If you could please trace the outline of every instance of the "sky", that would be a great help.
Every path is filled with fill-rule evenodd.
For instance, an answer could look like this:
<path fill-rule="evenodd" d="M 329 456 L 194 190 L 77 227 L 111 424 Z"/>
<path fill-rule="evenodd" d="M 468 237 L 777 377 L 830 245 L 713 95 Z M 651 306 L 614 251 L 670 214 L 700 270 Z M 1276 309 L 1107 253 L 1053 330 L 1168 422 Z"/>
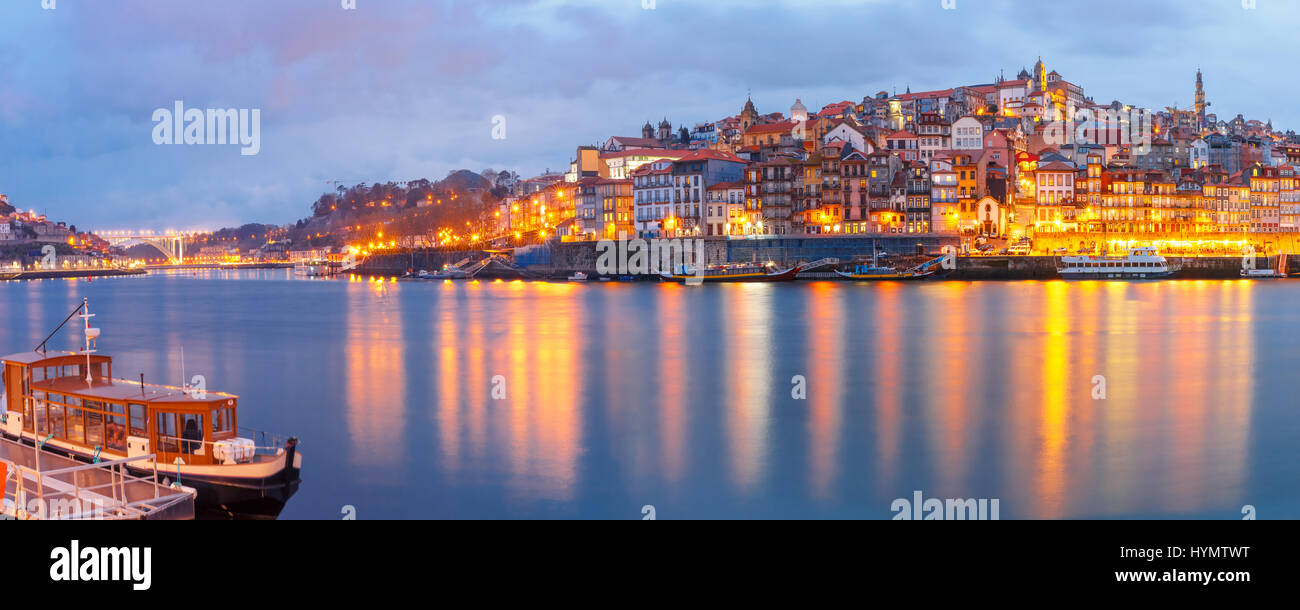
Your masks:
<path fill-rule="evenodd" d="M 669 119 L 675 128 L 738 114 L 749 92 L 760 112 L 787 112 L 797 96 L 813 111 L 841 99 L 857 101 L 880 90 L 919 91 L 990 82 L 1003 70 L 1009 78 L 1041 56 L 1046 64 L 1101 103 L 1116 99 L 1144 107 L 1191 106 L 1196 68 L 1202 68 L 1211 111 L 1226 119 L 1239 114 L 1300 130 L 1297 81 L 1284 75 L 1300 58 L 1294 31 L 1300 20 L 1300 3 L 1293 0 L 1091 0 L 1080 2 L 998 0 L 373 0 L 300 0 L 4 0 L 0 5 L 0 189 L 13 204 L 91 230 L 201 230 L 254 222 L 284 224 L 309 215 L 311 203 L 337 180 L 345 184 L 441 178 L 454 169 L 509 169 L 530 177 L 547 169 L 565 170 L 577 146 L 597 144 L 612 135 L 639 136 L 641 124 Z M 257 110 L 260 116 L 257 155 L 241 155 L 241 145 L 157 145 L 155 113 L 179 101 L 187 108 Z"/>

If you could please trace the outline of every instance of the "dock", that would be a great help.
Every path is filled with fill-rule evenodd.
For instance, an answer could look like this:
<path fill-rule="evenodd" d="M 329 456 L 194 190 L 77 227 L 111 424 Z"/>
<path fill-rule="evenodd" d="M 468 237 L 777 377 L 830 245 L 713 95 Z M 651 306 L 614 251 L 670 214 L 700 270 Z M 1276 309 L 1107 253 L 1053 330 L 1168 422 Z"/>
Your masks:
<path fill-rule="evenodd" d="M 127 464 L 153 462 L 154 454 L 90 464 L 7 439 L 0 439 L 0 473 L 3 477 L 3 498 L 0 504 L 0 519 L 29 520 L 193 520 L 195 515 L 195 489 L 166 485 L 159 482 L 157 476 L 146 478 L 133 475 L 126 470 Z"/>
<path fill-rule="evenodd" d="M 34 270 L 7 272 L 0 272 L 0 281 L 36 280 L 45 279 L 77 279 L 136 276 L 145 275 L 146 271 L 142 269 L 127 269 L 108 268 L 104 269 L 68 269 Z"/>

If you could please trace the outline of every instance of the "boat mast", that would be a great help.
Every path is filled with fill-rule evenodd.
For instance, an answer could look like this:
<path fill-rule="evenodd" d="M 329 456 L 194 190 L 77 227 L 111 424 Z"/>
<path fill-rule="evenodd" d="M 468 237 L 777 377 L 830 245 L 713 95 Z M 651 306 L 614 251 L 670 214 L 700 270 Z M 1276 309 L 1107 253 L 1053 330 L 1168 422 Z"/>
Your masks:
<path fill-rule="evenodd" d="M 92 341 L 96 340 L 100 335 L 100 329 L 90 327 L 88 320 L 96 315 L 89 312 L 88 303 L 88 299 L 83 297 L 82 313 L 79 317 L 83 318 L 84 338 L 84 348 L 82 352 L 86 358 L 86 380 L 88 387 L 93 386 L 93 379 L 91 371 L 91 360 L 90 356 L 98 350 L 92 349 Z"/>

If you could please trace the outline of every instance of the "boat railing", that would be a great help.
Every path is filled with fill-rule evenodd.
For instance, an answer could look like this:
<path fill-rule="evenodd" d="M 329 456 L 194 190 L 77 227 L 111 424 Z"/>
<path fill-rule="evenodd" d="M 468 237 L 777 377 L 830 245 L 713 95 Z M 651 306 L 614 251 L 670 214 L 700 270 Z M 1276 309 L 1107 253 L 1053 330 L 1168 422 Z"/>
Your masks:
<path fill-rule="evenodd" d="M 152 481 L 129 474 L 126 465 L 135 462 L 156 462 L 156 453 L 45 471 L 0 459 L 5 474 L 0 484 L 3 496 L 0 500 L 0 511 L 5 517 L 21 520 L 47 519 L 66 520 L 111 520 L 144 519 L 150 514 L 170 507 L 194 496 L 194 489 L 160 485 L 155 467 Z M 9 477 L 15 478 L 10 492 Z M 34 512 L 31 504 L 34 499 L 36 503 Z"/>
<path fill-rule="evenodd" d="M 257 430 L 240 426 L 237 430 L 236 437 L 245 438 L 253 440 L 255 455 L 264 455 L 277 456 L 285 450 L 289 437 L 281 435 Z M 201 439 L 193 439 L 180 436 L 159 435 L 159 444 L 175 448 L 164 451 L 168 453 L 174 453 L 204 455 L 212 456 L 211 447 L 217 443 L 232 440 L 230 439 L 221 439 L 213 441 L 208 441 Z"/>

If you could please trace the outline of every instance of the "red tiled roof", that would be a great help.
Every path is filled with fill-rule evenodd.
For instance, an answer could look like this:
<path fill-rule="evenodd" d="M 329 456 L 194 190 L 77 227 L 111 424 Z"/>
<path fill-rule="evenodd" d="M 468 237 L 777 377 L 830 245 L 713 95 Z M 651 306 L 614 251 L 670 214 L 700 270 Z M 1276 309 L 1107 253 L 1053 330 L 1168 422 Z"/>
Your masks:
<path fill-rule="evenodd" d="M 612 158 L 617 158 L 631 156 L 655 156 L 676 158 L 684 155 L 687 151 L 666 149 L 660 148 L 635 148 L 614 152 L 603 152 L 599 155 L 601 159 Z"/>
<path fill-rule="evenodd" d="M 710 149 L 699 149 L 688 153 L 676 161 L 681 162 L 707 160 L 715 160 L 740 163 L 746 163 L 746 161 L 732 154 Z"/>
<path fill-rule="evenodd" d="M 1058 161 L 1054 161 L 1038 167 L 1038 171 L 1057 172 L 1066 171 L 1071 172 L 1076 171 L 1076 168 L 1066 163 Z"/>

